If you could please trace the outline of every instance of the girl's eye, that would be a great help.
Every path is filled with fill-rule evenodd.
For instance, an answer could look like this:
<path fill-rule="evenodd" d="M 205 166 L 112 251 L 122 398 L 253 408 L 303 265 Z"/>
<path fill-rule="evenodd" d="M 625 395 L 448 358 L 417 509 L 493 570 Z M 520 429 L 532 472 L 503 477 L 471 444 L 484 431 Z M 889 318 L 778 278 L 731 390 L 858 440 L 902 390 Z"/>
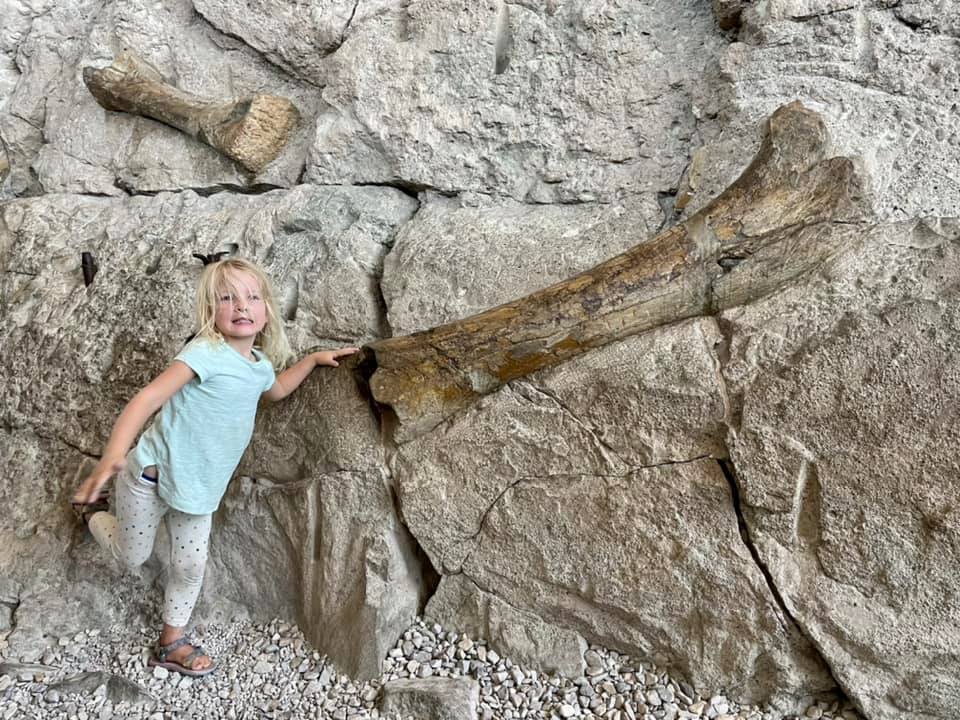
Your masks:
<path fill-rule="evenodd" d="M 218 298 L 220 302 L 230 302 L 232 298 L 230 295 L 222 295 Z"/>
<path fill-rule="evenodd" d="M 255 294 L 251 294 L 253 295 L 250 295 L 250 300 L 257 301 L 258 301 L 261 299 L 259 295 Z"/>

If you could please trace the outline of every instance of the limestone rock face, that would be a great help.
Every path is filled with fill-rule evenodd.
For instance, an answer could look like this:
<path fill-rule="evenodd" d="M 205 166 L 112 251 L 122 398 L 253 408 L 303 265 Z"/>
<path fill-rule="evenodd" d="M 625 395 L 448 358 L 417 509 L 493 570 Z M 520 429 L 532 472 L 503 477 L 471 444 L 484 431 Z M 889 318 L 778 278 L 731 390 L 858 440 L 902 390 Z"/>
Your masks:
<path fill-rule="evenodd" d="M 295 618 L 314 647 L 352 677 L 369 678 L 377 676 L 386 653 L 415 618 L 421 601 L 421 570 L 411 537 L 398 521 L 385 473 L 372 471 L 325 474 L 299 482 L 276 485 L 262 479 L 254 483 L 245 478 L 236 482 L 218 518 L 221 522 L 211 542 L 213 570 L 211 581 L 205 584 L 205 597 L 212 605 L 228 601 L 242 608 L 256 608 L 259 615 Z"/>
<path fill-rule="evenodd" d="M 880 217 L 897 221 L 921 215 L 960 215 L 956 178 L 953 172 L 960 149 L 960 123 L 953 108 L 957 100 L 957 21 L 960 5 L 954 0 L 937 3 L 869 1 L 853 3 L 842 0 L 773 0 L 769 2 L 736 3 L 714 2 L 722 23 L 727 5 L 741 5 L 739 37 L 724 50 L 718 64 L 710 69 L 712 80 L 697 87 L 706 91 L 694 101 L 704 144 L 693 152 L 686 180 L 678 197 L 678 205 L 699 208 L 731 180 L 756 141 L 755 122 L 782 104 L 796 98 L 823 115 L 831 131 L 837 155 L 855 156 L 871 179 L 873 206 Z"/>
<path fill-rule="evenodd" d="M 525 666 L 540 668 L 548 672 L 556 672 L 568 677 L 581 677 L 585 669 L 584 654 L 587 650 L 587 643 L 578 632 L 543 621 L 536 613 L 519 610 L 492 593 L 486 592 L 462 574 L 444 576 L 426 608 L 425 616 L 445 626 L 457 627 L 475 637 L 487 638 L 500 653 Z"/>
<path fill-rule="evenodd" d="M 319 4 L 306 2 L 289 2 L 274 0 L 261 0 L 240 4 L 227 0 L 194 0 L 193 6 L 205 19 L 225 34 L 243 39 L 246 44 L 260 52 L 272 63 L 309 83 L 320 84 L 327 80 L 323 59 L 339 48 L 353 27 L 357 27 L 365 20 L 393 10 L 399 10 L 401 4 L 395 0 L 381 0 L 359 3 L 354 0 L 341 0 Z"/>
<path fill-rule="evenodd" d="M 787 688 L 828 689 L 834 684 L 806 640 L 782 612 L 739 534 L 730 487 L 716 459 L 723 457 L 726 407 L 715 352 L 722 339 L 712 321 L 693 321 L 614 345 L 522 382 L 515 382 L 436 431 L 401 445 L 394 459 L 404 519 L 444 577 L 433 611 L 471 627 L 478 625 L 478 604 L 487 594 L 587 639 L 673 666 L 699 688 L 740 683 L 743 696 L 791 702 Z M 555 649 L 533 649 L 527 654 L 546 666 L 573 662 L 569 646 L 558 655 Z M 444 587 L 458 573 L 484 591 Z M 462 596 L 476 591 L 473 605 Z M 687 651 L 698 647 L 695 662 Z M 606 383 L 616 373 L 616 388 Z"/>
<path fill-rule="evenodd" d="M 960 275 L 960 225 L 908 223 L 875 230 L 854 257 L 843 258 L 830 282 L 818 278 L 781 296 L 728 315 L 734 341 L 727 373 L 736 389 L 739 421 L 731 432 L 733 456 L 741 484 L 747 519 L 761 555 L 794 618 L 819 648 L 836 678 L 871 718 L 948 717 L 958 692 L 956 615 L 960 601 L 953 587 L 960 563 L 955 549 L 960 526 L 953 508 L 957 481 L 951 439 L 957 432 L 956 402 L 960 387 L 957 348 L 956 286 Z"/>
<path fill-rule="evenodd" d="M 431 0 L 396 4 L 391 12 L 354 26 L 338 51 L 327 59 L 323 98 L 328 105 L 318 116 L 316 140 L 308 162 L 307 180 L 320 183 L 401 182 L 411 187 L 503 195 L 532 202 L 611 201 L 623 193 L 655 193 L 677 185 L 695 129 L 688 93 L 722 43 L 707 5 L 697 2 L 657 2 L 636 13 L 634 3 L 622 0 L 581 3 L 509 3 L 496 1 L 462 4 Z"/>
<path fill-rule="evenodd" d="M 154 562 L 137 576 L 118 575 L 72 518 L 67 501 L 107 438 L 113 423 L 126 401 L 167 364 L 191 333 L 193 286 L 202 266 L 190 253 L 229 250 L 260 261 L 275 279 L 292 341 L 301 349 L 328 344 L 358 343 L 381 333 L 379 300 L 372 291 L 396 227 L 412 215 L 417 203 L 394 189 L 300 188 L 254 196 L 220 194 L 206 199 L 189 192 L 150 198 L 88 198 L 66 195 L 3 204 L 0 249 L 6 271 L 0 278 L 0 290 L 6 311 L 0 319 L 3 459 L 11 478 L 31 478 L 30 483 L 3 483 L 0 492 L 7 508 L 0 522 L 0 575 L 18 579 L 15 647 L 34 653 L 42 631 L 53 638 L 74 628 L 132 620 L 149 608 L 150 584 L 162 567 Z M 311 448 L 309 457 L 284 456 L 277 445 L 268 457 L 278 480 L 300 483 L 279 493 L 239 494 L 246 512 L 241 523 L 227 504 L 215 521 L 221 541 L 208 578 L 210 591 L 201 613 L 217 614 L 233 601 L 266 619 L 280 613 L 305 618 L 304 630 L 325 626 L 343 613 L 340 596 L 364 588 L 349 609 L 355 616 L 335 619 L 340 628 L 381 638 L 363 646 L 325 636 L 331 657 L 358 673 L 375 674 L 381 653 L 415 614 L 421 589 L 409 538 L 398 524 L 382 468 L 379 429 L 346 368 L 339 382 L 329 374 L 323 380 L 325 402 L 337 401 L 337 425 L 314 418 L 309 384 L 295 406 L 279 406 L 265 419 L 268 427 L 291 424 L 285 408 L 305 418 L 300 444 Z M 231 588 L 236 567 L 247 567 L 253 556 L 266 581 L 255 600 L 243 582 Z M 323 577 L 317 575 L 314 550 L 336 546 L 337 569 L 326 563 Z M 100 269 L 86 288 L 79 264 L 83 251 L 92 252 Z M 298 522 L 325 526 L 321 543 L 291 544 L 308 536 Z M 341 547 L 365 526 L 370 540 L 346 555 Z M 271 476 L 255 459 L 264 452 L 253 447 L 249 472 L 256 477 Z M 316 595 L 300 595 L 291 588 L 314 586 Z M 287 509 L 282 497 L 305 501 Z M 339 432 L 352 427 L 351 445 Z"/>
<path fill-rule="evenodd" d="M 7 308 L 2 323 L 3 342 L 0 375 L 5 390 L 4 421 L 16 428 L 26 426 L 43 435 L 68 438 L 71 445 L 89 454 L 98 453 L 122 404 L 173 358 L 192 330 L 192 289 L 201 266 L 191 253 L 230 250 L 258 260 L 273 274 L 293 343 L 301 348 L 348 339 L 356 343 L 380 334 L 379 300 L 373 294 L 383 256 L 397 225 L 410 217 L 416 204 L 408 197 L 389 189 L 301 189 L 258 196 L 219 195 L 206 199 L 187 193 L 127 200 L 65 196 L 8 203 L 3 208 L 0 248 L 10 269 L 0 281 Z M 79 263 L 82 251 L 92 252 L 100 268 L 91 286 L 85 289 Z M 109 382 L 108 400 L 103 398 L 97 384 Z"/>
<path fill-rule="evenodd" d="M 395 335 L 410 333 L 461 318 L 524 295 L 533 288 L 544 287 L 598 264 L 653 234 L 664 219 L 659 205 L 640 196 L 628 203 L 609 205 L 592 203 L 535 207 L 511 201 L 481 202 L 471 207 L 460 201 L 437 199 L 430 202 L 399 232 L 394 248 L 386 258 L 382 288 L 391 330 Z M 458 243 L 450 243 L 450 237 L 460 238 Z"/>
<path fill-rule="evenodd" d="M 241 608 L 257 607 L 266 615 L 296 617 L 311 643 L 352 676 L 368 678 L 378 675 L 381 662 L 400 635 L 414 620 L 422 603 L 424 580 L 415 542 L 399 519 L 394 504 L 391 478 L 385 468 L 380 426 L 347 364 L 337 369 L 321 368 L 286 402 L 262 408 L 257 433 L 238 471 L 246 476 L 226 501 L 220 529 L 210 549 L 217 554 L 218 584 L 206 583 L 206 596 L 221 603 L 224 596 Z M 243 553 L 219 550 L 223 548 L 244 548 Z"/>
<path fill-rule="evenodd" d="M 122 574 L 103 559 L 69 514 L 67 499 L 100 450 L 122 405 L 167 363 L 192 330 L 190 300 L 200 264 L 190 255 L 228 250 L 260 262 L 274 278 L 295 349 L 366 343 L 463 318 L 569 277 L 693 215 L 740 173 L 760 140 L 759 121 L 794 99 L 823 116 L 837 154 L 854 157 L 877 219 L 828 218 L 845 228 L 827 248 L 816 226 L 776 249 L 789 256 L 822 249 L 826 261 L 753 303 L 653 330 L 511 383 L 418 438 L 400 438 L 368 402 L 357 367 L 318 371 L 294 397 L 261 413 L 260 426 L 219 515 L 200 618 L 249 614 L 297 619 L 317 647 L 354 676 L 372 675 L 399 628 L 424 607 L 428 557 L 441 578 L 425 612 L 540 668 L 578 673 L 584 642 L 599 642 L 670 666 L 705 692 L 737 687 L 736 696 L 794 710 L 796 698 L 838 685 L 871 720 L 953 719 L 959 690 L 957 462 L 959 221 L 957 185 L 960 2 L 913 0 L 582 0 L 533 2 L 189 0 L 0 0 L 0 534 L 0 651 L 30 661 L 53 636 L 148 617 L 164 567 L 154 559 L 136 574 Z M 82 67 L 107 65 L 126 47 L 145 59 L 171 84 L 201 96 L 228 100 L 261 91 L 291 98 L 303 120 L 284 152 L 255 178 L 211 148 L 159 122 L 103 110 L 82 84 Z M 86 288 L 80 253 L 91 251 L 100 270 Z"/>
<path fill-rule="evenodd" d="M 10 94 L 0 92 L 0 132 L 10 157 L 11 173 L 4 186 L 7 194 L 74 193 L 112 196 L 188 188 L 207 190 L 255 185 L 295 186 L 303 165 L 304 144 L 310 142 L 313 117 L 318 100 L 316 88 L 295 82 L 273 67 L 262 62 L 252 49 L 219 33 L 197 19 L 189 0 L 148 4 L 128 0 L 110 4 L 95 0 L 66 4 L 32 0 L 8 2 L 2 17 L 11 19 L 4 46 L 6 66 L 0 72 L 0 83 L 12 88 Z M 215 150 L 157 121 L 103 110 L 80 80 L 83 66 L 108 67 L 118 49 L 132 48 L 172 84 L 198 95 L 226 101 L 263 91 L 290 98 L 306 119 L 283 153 L 255 178 Z"/>

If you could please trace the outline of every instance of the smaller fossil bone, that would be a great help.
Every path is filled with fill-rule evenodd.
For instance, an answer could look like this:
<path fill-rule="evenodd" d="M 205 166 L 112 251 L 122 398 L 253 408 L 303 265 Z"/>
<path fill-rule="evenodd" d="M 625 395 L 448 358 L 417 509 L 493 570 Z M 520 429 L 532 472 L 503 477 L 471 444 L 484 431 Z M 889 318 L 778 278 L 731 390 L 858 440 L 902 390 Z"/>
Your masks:
<path fill-rule="evenodd" d="M 278 96 L 263 94 L 228 102 L 211 101 L 181 90 L 164 81 L 157 71 L 128 50 L 119 55 L 111 66 L 103 68 L 84 67 L 83 73 L 84 82 L 101 106 L 108 110 L 140 115 L 162 122 L 204 142 L 235 161 L 254 174 L 258 173 L 280 154 L 299 119 L 299 112 L 290 100 Z"/>

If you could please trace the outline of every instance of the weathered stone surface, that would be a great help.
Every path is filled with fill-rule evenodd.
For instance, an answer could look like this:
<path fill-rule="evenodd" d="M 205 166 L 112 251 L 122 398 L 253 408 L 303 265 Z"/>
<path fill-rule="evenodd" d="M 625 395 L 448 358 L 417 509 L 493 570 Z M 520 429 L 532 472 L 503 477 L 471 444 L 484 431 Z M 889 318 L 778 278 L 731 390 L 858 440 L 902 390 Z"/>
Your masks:
<path fill-rule="evenodd" d="M 750 3 L 742 14 L 738 41 L 729 45 L 693 103 L 703 147 L 694 149 L 688 175 L 677 202 L 694 210 L 708 201 L 736 175 L 742 159 L 756 145 L 755 122 L 783 103 L 797 98 L 823 115 L 832 132 L 835 154 L 856 156 L 872 182 L 872 203 L 880 218 L 900 221 L 919 215 L 960 215 L 955 168 L 960 154 L 960 121 L 954 111 L 960 65 L 958 51 L 960 4 L 952 0 L 937 3 L 829 0 L 777 0 Z"/>
<path fill-rule="evenodd" d="M 809 643 L 783 614 L 745 544 L 741 541 L 729 487 L 716 461 L 705 459 L 630 472 L 622 476 L 573 475 L 518 482 L 491 508 L 473 553 L 464 561 L 464 573 L 510 602 L 582 633 L 589 641 L 615 647 L 670 668 L 698 688 L 737 686 L 740 698 L 763 698 L 788 707 L 806 692 L 828 690 L 834 683 Z M 529 521 L 532 517 L 551 519 L 549 523 Z"/>
<path fill-rule="evenodd" d="M 348 361 L 337 369 L 319 368 L 289 400 L 262 408 L 256 433 L 237 473 L 251 477 L 236 483 L 224 506 L 213 548 L 217 572 L 204 591 L 212 607 L 227 598 L 239 608 L 256 608 L 263 617 L 296 617 L 311 643 L 351 676 L 369 678 L 377 675 L 386 652 L 417 615 L 424 584 L 415 542 L 399 521 L 385 468 L 380 426 L 367 400 L 360 392 Z M 235 547 L 247 547 L 243 555 L 234 552 Z"/>
<path fill-rule="evenodd" d="M 479 685 L 476 680 L 468 678 L 431 678 L 420 680 L 395 680 L 388 682 L 383 686 L 382 713 L 388 717 L 413 718 L 420 720 L 476 720 L 479 700 Z"/>
<path fill-rule="evenodd" d="M 772 698 L 787 705 L 804 691 L 828 689 L 833 684 L 811 647 L 781 611 L 740 536 L 729 488 L 714 456 L 722 453 L 726 405 L 715 352 L 721 338 L 712 320 L 697 320 L 646 334 L 596 352 L 524 382 L 514 382 L 435 431 L 399 446 L 394 462 L 404 519 L 443 575 L 461 572 L 484 591 L 458 601 L 462 611 L 447 602 L 445 617 L 473 624 L 488 592 L 517 609 L 587 638 L 673 667 L 700 687 L 736 686 L 744 698 Z M 623 430 L 612 434 L 610 426 L 616 416 Z"/>
<path fill-rule="evenodd" d="M 351 361 L 347 359 L 338 369 L 318 368 L 298 390 L 281 403 L 266 403 L 261 407 L 257 423 L 257 430 L 238 469 L 238 474 L 269 478 L 276 482 L 298 481 L 316 474 L 366 470 L 383 467 L 385 462 L 385 451 L 379 419 L 375 415 L 368 398 L 361 391 L 356 381 Z"/>
<path fill-rule="evenodd" d="M 69 694 L 92 693 L 101 685 L 105 686 L 105 697 L 115 704 L 124 702 L 130 705 L 155 705 L 156 699 L 146 689 L 120 676 L 102 671 L 92 671 L 73 676 L 59 682 L 49 684 L 50 689 L 54 689 L 65 695 Z"/>
<path fill-rule="evenodd" d="M 445 576 L 425 608 L 425 617 L 446 627 L 454 627 L 474 637 L 485 638 L 500 655 L 526 667 L 575 678 L 583 675 L 585 667 L 584 660 L 587 644 L 579 633 L 550 624 L 535 614 L 515 608 L 493 594 L 485 592 L 463 574 Z"/>
<path fill-rule="evenodd" d="M 194 8 L 209 22 L 227 35 L 242 38 L 244 42 L 257 50 L 271 62 L 310 83 L 321 84 L 327 79 L 323 58 L 340 47 L 349 33 L 368 19 L 377 20 L 382 16 L 401 12 L 402 4 L 396 0 L 376 0 L 359 3 L 355 0 L 337 0 L 320 4 L 305 2 L 291 2 L 280 0 L 256 0 L 239 4 L 228 0 L 193 0 Z"/>
<path fill-rule="evenodd" d="M 757 120 L 795 98 L 825 116 L 836 154 L 853 156 L 871 184 L 870 203 L 884 220 L 957 213 L 959 10 L 957 0 L 713 0 L 722 35 L 704 2 L 488 2 L 465 7 L 440 0 L 306 3 L 0 0 L 0 198 L 49 192 L 115 195 L 193 188 L 202 193 L 312 183 L 395 183 L 412 191 L 434 188 L 457 199 L 422 193 L 428 207 L 403 236 L 383 287 L 394 333 L 408 332 L 478 312 L 591 266 L 675 219 L 691 216 L 736 176 L 758 143 Z M 425 437 L 400 446 L 395 462 L 405 515 L 444 575 L 437 603 L 459 583 L 467 598 L 452 619 L 468 620 L 485 607 L 514 607 L 573 633 L 667 660 L 705 684 L 756 673 L 743 696 L 809 691 L 829 681 L 807 661 L 787 611 L 826 659 L 835 677 L 873 720 L 952 719 L 957 696 L 955 464 L 948 454 L 956 433 L 956 221 L 910 222 L 900 226 L 844 229 L 833 244 L 812 228 L 723 276 L 728 284 L 749 267 L 755 280 L 813 246 L 826 254 L 820 269 L 774 288 L 774 297 L 612 347 L 506 388 Z M 12 627 L 10 655 L 35 655 L 38 644 L 76 628 L 142 620 L 159 564 L 136 576 L 115 576 L 71 522 L 65 504 L 77 470 L 99 447 L 122 402 L 160 367 L 188 333 L 190 288 L 198 266 L 188 255 L 239 246 L 275 273 L 296 347 L 370 340 L 387 334 L 376 283 L 385 246 L 416 205 L 409 197 L 370 188 L 351 196 L 314 189 L 254 197 L 165 194 L 133 200 L 54 197 L 3 204 L 0 228 L 0 503 L 0 635 Z M 412 596 L 403 535 L 388 512 L 381 465 L 388 446 L 343 372 L 312 379 L 285 418 L 282 405 L 266 414 L 244 468 L 258 483 L 234 487 L 213 546 L 258 554 L 255 590 L 234 583 L 238 557 L 217 556 L 202 611 L 298 612 L 281 588 L 293 578 L 307 589 L 328 575 L 373 588 L 343 600 L 323 587 L 300 608 L 315 633 L 327 616 L 349 628 L 376 628 L 379 645 Z M 293 98 L 308 120 L 283 156 L 252 181 L 214 151 L 155 122 L 103 112 L 81 86 L 80 67 L 103 64 L 129 46 L 187 91 L 213 97 L 271 91 Z M 313 561 L 297 524 L 309 516 L 336 539 L 352 530 L 330 516 L 342 496 L 366 520 L 359 535 L 373 549 Z M 739 542 L 730 498 L 712 462 L 723 455 L 726 423 L 749 533 L 787 608 L 778 610 Z M 346 667 L 371 668 L 376 654 L 335 635 L 328 645 Z M 83 288 L 78 254 L 93 249 L 102 270 L 90 288 Z M 370 609 L 376 593 L 402 595 Z"/>
<path fill-rule="evenodd" d="M 412 215 L 417 203 L 394 189 L 302 188 L 259 195 L 199 197 L 190 192 L 127 200 L 62 196 L 7 202 L 2 207 L 0 230 L 0 297 L 5 311 L 0 318 L 1 456 L 9 477 L 24 481 L 0 484 L 0 497 L 6 509 L 0 517 L 0 576 L 14 577 L 23 584 L 11 646 L 17 652 L 33 652 L 37 645 L 80 627 L 101 627 L 117 622 L 141 622 L 153 600 L 148 587 L 160 568 L 154 564 L 139 575 L 119 575 L 74 521 L 67 504 L 85 460 L 99 453 L 122 406 L 171 360 L 191 331 L 193 287 L 201 266 L 190 254 L 230 249 L 261 262 L 275 279 L 293 345 L 300 350 L 321 345 L 356 343 L 381 333 L 379 298 L 373 293 L 382 259 L 397 227 Z M 317 381 L 339 401 L 337 420 L 312 418 L 307 407 L 297 406 L 306 419 L 303 432 L 321 435 L 293 438 L 281 403 L 267 426 L 281 437 L 270 460 L 290 448 L 288 480 L 305 480 L 314 476 L 303 468 L 317 462 L 310 472 L 369 471 L 369 494 L 390 497 L 376 471 L 378 431 L 344 368 L 345 378 Z M 265 527 L 235 536 L 224 548 L 247 561 L 254 551 L 243 544 L 263 535 L 283 543 L 268 558 L 288 551 L 287 532 Z M 92 251 L 100 268 L 92 284 L 85 288 L 79 263 L 81 251 Z M 294 586 L 278 584 L 263 609 L 294 605 Z M 362 574 L 365 561 L 361 549 L 343 558 L 344 566 Z M 386 628 L 396 620 L 365 610 Z M 369 608 L 375 597 L 372 577 L 363 606 Z M 391 520 L 380 517 L 388 547 Z M 355 429 L 351 440 L 340 437 L 341 428 Z M 395 550 L 369 550 L 379 560 Z M 217 610 L 214 595 L 203 612 Z M 356 581 L 345 570 L 336 580 Z M 303 447 L 311 447 L 310 456 L 296 456 Z M 388 513 L 388 499 L 375 506 Z M 406 601 L 390 598 L 389 609 Z"/>
<path fill-rule="evenodd" d="M 367 349 L 365 360 L 370 369 L 369 387 L 377 402 L 390 407 L 400 424 L 396 435 L 401 441 L 429 429 L 504 383 L 561 363 L 587 351 L 660 326 L 750 302 L 789 283 L 798 276 L 818 271 L 840 247 L 855 241 L 861 224 L 870 216 L 863 204 L 863 183 L 848 158 L 826 157 L 826 129 L 818 115 L 792 102 L 770 115 L 761 147 L 742 174 L 701 211 L 677 225 L 588 270 L 550 286 L 472 316 L 408 336 L 388 338 L 374 342 Z"/>
<path fill-rule="evenodd" d="M 15 619 L 15 612 L 20 602 L 21 584 L 12 577 L 8 576 L 0 577 L 0 636 L 4 636 L 12 629 Z"/>
<path fill-rule="evenodd" d="M 841 685 L 871 718 L 949 718 L 954 714 L 960 643 L 955 622 L 960 603 L 954 587 L 960 564 L 956 550 L 960 525 L 953 507 L 958 488 L 951 440 L 957 434 L 960 369 L 957 362 L 960 319 L 955 309 L 960 268 L 960 221 L 906 223 L 875 229 L 861 246 L 840 257 L 829 275 L 813 278 L 776 297 L 724 316 L 731 333 L 731 359 L 725 370 L 739 412 L 730 437 L 751 536 L 793 616 L 818 647 Z"/>
<path fill-rule="evenodd" d="M 0 616 L 9 613 L 9 625 L 0 632 L 11 631 L 7 657 L 33 662 L 39 659 L 48 644 L 85 628 L 141 623 L 153 606 L 150 587 L 160 568 L 153 561 L 136 574 L 123 573 L 106 559 L 70 513 L 69 498 L 77 481 L 77 471 L 88 458 L 66 443 L 22 428 L 0 430 L 0 459 L 7 482 L 0 483 L 0 499 L 6 511 L 0 515 L 0 587 Z"/>
<path fill-rule="evenodd" d="M 280 71 L 262 62 L 257 54 L 238 41 L 227 38 L 198 19 L 189 0 L 147 5 L 129 0 L 105 5 L 101 0 L 64 4 L 30 0 L 16 3 L 3 17 L 12 17 L 11 30 L 4 39 L 5 60 L 13 66 L 0 75 L 15 87 L 0 109 L 0 137 L 8 152 L 11 170 L 3 189 L 5 195 L 64 192 L 107 195 L 193 188 L 212 191 L 226 187 L 241 188 L 253 185 L 294 186 L 302 169 L 306 145 L 311 142 L 318 89 L 295 82 Z M 255 178 L 213 149 L 156 121 L 105 111 L 88 92 L 80 78 L 81 67 L 108 65 L 118 47 L 131 49 L 185 91 L 208 97 L 241 97 L 265 90 L 292 99 L 306 120 L 279 157 Z"/>
<path fill-rule="evenodd" d="M 719 374 L 721 364 L 719 356 L 724 341 L 714 322 L 707 318 L 660 329 L 655 333 L 608 346 L 532 378 L 532 383 L 568 414 L 586 426 L 603 446 L 630 468 L 659 465 L 705 456 L 726 457 L 724 438 L 729 407 Z"/>
<path fill-rule="evenodd" d="M 462 416 L 440 430 L 402 445 L 392 460 L 392 468 L 399 483 L 403 515 L 407 523 L 438 569 L 445 573 L 457 573 L 470 551 L 490 506 L 513 484 L 525 478 L 583 473 L 594 467 L 604 474 L 618 474 L 626 471 L 626 465 L 603 445 L 591 430 L 547 395 L 528 385 L 516 383 L 481 401 Z M 436 507 L 450 507 L 451 511 L 437 514 Z"/>
<path fill-rule="evenodd" d="M 395 245 L 385 260 L 382 288 L 392 335 L 404 335 L 466 317 L 565 279 L 626 250 L 641 239 L 652 236 L 664 220 L 660 206 L 652 199 L 641 196 L 624 203 L 532 206 L 508 200 L 493 202 L 476 197 L 455 199 L 431 198 L 415 218 L 400 229 Z"/>
<path fill-rule="evenodd" d="M 225 501 L 211 545 L 212 572 L 204 594 L 211 603 L 220 601 L 220 596 L 265 617 L 295 617 L 310 642 L 350 676 L 367 679 L 379 674 L 383 657 L 417 615 L 422 589 L 421 571 L 412 540 L 397 518 L 387 477 L 380 470 L 318 474 L 302 481 L 275 485 L 266 480 L 236 482 Z"/>
<path fill-rule="evenodd" d="M 534 202 L 613 201 L 622 194 L 667 192 L 678 184 L 696 128 L 689 97 L 693 86 L 722 43 L 706 3 L 656 1 L 639 6 L 627 0 L 537 4 L 488 1 L 466 5 L 434 0 L 397 4 L 394 11 L 353 27 L 341 48 L 325 62 L 324 108 L 318 119 L 316 140 L 308 160 L 307 181 L 321 183 L 398 182 L 450 192 L 474 191 Z"/>

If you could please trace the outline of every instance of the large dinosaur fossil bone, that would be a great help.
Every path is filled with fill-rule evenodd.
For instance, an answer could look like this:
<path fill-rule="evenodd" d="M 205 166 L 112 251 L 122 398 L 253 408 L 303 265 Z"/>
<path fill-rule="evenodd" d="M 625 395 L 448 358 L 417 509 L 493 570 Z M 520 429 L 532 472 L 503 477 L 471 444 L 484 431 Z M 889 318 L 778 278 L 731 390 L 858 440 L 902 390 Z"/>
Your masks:
<path fill-rule="evenodd" d="M 854 224 L 867 219 L 860 181 L 849 158 L 826 158 L 827 134 L 820 116 L 796 102 L 779 108 L 767 121 L 765 138 L 751 164 L 734 183 L 690 219 L 583 273 L 519 299 L 456 322 L 410 335 L 377 341 L 366 347 L 363 362 L 373 397 L 379 404 L 391 407 L 401 423 L 398 440 L 429 429 L 476 398 L 511 380 L 569 359 L 585 351 L 669 323 L 746 303 L 778 289 L 792 278 L 822 264 L 857 232 Z"/>
<path fill-rule="evenodd" d="M 299 113 L 291 101 L 279 96 L 260 94 L 230 102 L 215 102 L 183 91 L 165 82 L 156 71 L 127 50 L 119 55 L 111 66 L 99 69 L 88 67 L 83 68 L 83 79 L 89 90 L 104 109 L 141 115 L 162 122 L 204 142 L 232 159 L 254 174 L 258 173 L 280 153 L 299 119 Z"/>

